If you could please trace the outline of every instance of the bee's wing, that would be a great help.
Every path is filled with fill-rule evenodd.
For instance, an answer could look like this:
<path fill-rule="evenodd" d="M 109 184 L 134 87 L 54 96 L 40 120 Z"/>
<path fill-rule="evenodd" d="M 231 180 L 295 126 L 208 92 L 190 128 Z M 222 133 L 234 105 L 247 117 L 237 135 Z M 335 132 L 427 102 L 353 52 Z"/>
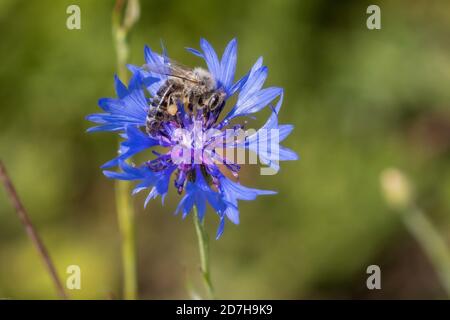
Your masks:
<path fill-rule="evenodd" d="M 143 66 L 144 69 L 151 72 L 162 75 L 176 77 L 193 82 L 198 82 L 198 79 L 194 75 L 191 69 L 171 60 L 167 60 L 166 57 L 166 62 L 147 64 Z"/>

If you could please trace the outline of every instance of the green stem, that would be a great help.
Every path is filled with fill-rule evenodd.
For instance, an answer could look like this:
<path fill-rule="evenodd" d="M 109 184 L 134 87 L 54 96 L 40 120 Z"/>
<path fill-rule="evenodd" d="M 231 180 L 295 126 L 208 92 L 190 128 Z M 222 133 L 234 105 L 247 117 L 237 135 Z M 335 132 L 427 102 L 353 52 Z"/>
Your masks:
<path fill-rule="evenodd" d="M 200 222 L 198 215 L 197 209 L 194 205 L 193 209 L 194 213 L 194 223 L 198 240 L 199 251 L 201 264 L 201 269 L 203 281 L 206 289 L 208 293 L 208 298 L 213 299 L 214 297 L 213 292 L 213 288 L 211 280 L 210 268 L 209 259 L 209 251 L 208 236 L 204 226 L 203 222 Z"/>
<path fill-rule="evenodd" d="M 123 293 L 124 299 L 131 300 L 137 299 L 137 278 L 136 255 L 135 226 L 135 217 L 133 203 L 130 195 L 131 191 L 131 186 L 129 182 L 125 181 L 116 180 L 115 184 L 117 215 L 121 240 L 122 264 L 123 270 Z M 128 56 L 127 34 L 132 24 L 123 26 L 121 13 L 123 9 L 125 0 L 117 0 L 113 11 L 112 20 L 112 30 L 117 59 L 117 70 L 119 78 L 125 83 L 129 81 L 126 67 Z M 130 5 L 130 0 L 127 5 Z"/>
<path fill-rule="evenodd" d="M 405 225 L 421 246 L 433 265 L 436 271 L 442 285 L 449 298 L 450 296 L 450 254 L 445 241 L 431 223 L 424 213 L 419 208 L 413 207 L 403 212 L 402 217 Z"/>
<path fill-rule="evenodd" d="M 129 183 L 125 181 L 116 181 L 115 185 L 116 195 L 116 201 L 118 221 L 121 240 L 122 261 L 123 273 L 123 291 L 124 299 L 131 300 L 135 300 L 137 297 L 137 283 L 136 260 L 136 255 L 134 211 L 130 195 L 131 188 Z"/>

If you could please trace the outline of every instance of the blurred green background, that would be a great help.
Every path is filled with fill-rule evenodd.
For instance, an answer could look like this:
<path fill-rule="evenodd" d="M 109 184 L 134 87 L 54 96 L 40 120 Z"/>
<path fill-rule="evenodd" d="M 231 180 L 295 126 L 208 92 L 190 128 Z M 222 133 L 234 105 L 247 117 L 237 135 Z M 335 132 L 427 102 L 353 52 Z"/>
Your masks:
<path fill-rule="evenodd" d="M 244 169 L 241 180 L 246 185 L 279 191 L 278 195 L 241 203 L 241 224 L 237 227 L 228 222 L 223 238 L 211 243 L 212 275 L 218 298 L 262 298 L 273 299 L 332 298 L 444 298 L 445 294 L 430 263 L 415 240 L 409 235 L 397 214 L 387 208 L 379 188 L 379 174 L 385 167 L 395 166 L 405 171 L 414 183 L 417 201 L 448 243 L 450 236 L 450 1 L 376 1 L 381 8 L 382 30 L 369 31 L 366 27 L 368 1 L 236 1 L 141 1 L 141 17 L 130 36 L 130 63 L 142 65 L 144 44 L 158 50 L 162 38 L 171 57 L 187 65 L 196 65 L 201 61 L 185 51 L 184 47 L 198 47 L 199 38 L 206 37 L 220 53 L 231 38 L 238 37 L 238 76 L 243 75 L 261 54 L 270 71 L 267 84 L 285 87 L 285 100 L 280 116 L 280 123 L 294 123 L 295 130 L 284 144 L 300 153 L 301 161 L 282 163 L 282 170 L 275 176 L 259 176 L 256 168 Z M 90 125 L 83 117 L 98 110 L 97 99 L 113 95 L 113 74 L 117 72 L 111 32 L 112 1 L 58 1 L 0 0 L 0 154 L 34 222 L 48 247 L 64 280 L 67 265 L 80 265 L 82 273 L 82 289 L 68 292 L 73 298 L 97 298 L 120 297 L 121 285 L 120 242 L 115 212 L 113 182 L 103 177 L 99 166 L 114 156 L 117 142 L 113 133 L 85 134 Z M 171 192 L 163 208 L 158 199 L 143 210 L 143 194 L 136 197 L 138 236 L 138 262 L 140 297 L 148 299 L 189 298 L 186 281 L 201 289 L 198 255 L 192 220 L 171 215 L 179 198 Z M 56 298 L 54 290 L 42 263 L 26 235 L 3 189 L 0 193 L 0 298 Z M 369 291 L 366 287 L 366 267 L 372 264 L 380 265 L 382 272 L 382 290 Z M 72 3 L 81 7 L 81 30 L 68 30 L 66 9 Z M 218 220 L 210 210 L 206 220 L 209 231 L 214 234 Z M 267 110 L 261 113 L 259 124 L 268 116 Z"/>

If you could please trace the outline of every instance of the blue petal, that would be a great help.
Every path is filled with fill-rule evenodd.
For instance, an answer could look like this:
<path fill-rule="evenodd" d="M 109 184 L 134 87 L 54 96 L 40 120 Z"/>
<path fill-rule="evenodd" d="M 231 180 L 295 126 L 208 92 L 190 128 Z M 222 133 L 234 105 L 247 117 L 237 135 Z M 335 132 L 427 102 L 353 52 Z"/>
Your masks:
<path fill-rule="evenodd" d="M 134 180 L 141 181 L 132 192 L 133 195 L 147 188 L 152 188 L 146 200 L 145 205 L 146 206 L 149 200 L 154 198 L 159 195 L 163 197 L 167 194 L 170 178 L 176 166 L 169 167 L 162 171 L 156 172 L 151 171 L 146 165 L 139 167 L 132 166 L 121 160 L 119 164 L 122 172 L 103 171 L 105 175 L 109 178 L 123 180 Z"/>
<path fill-rule="evenodd" d="M 284 140 L 292 131 L 294 128 L 294 126 L 289 124 L 289 125 L 284 124 L 286 125 L 281 125 L 278 127 L 279 131 L 279 140 L 280 142 Z"/>
<path fill-rule="evenodd" d="M 277 104 L 275 108 L 275 113 L 278 115 L 280 111 L 282 103 L 283 103 L 284 95 L 284 91 L 283 89 L 278 100 Z"/>
<path fill-rule="evenodd" d="M 128 90 L 124 84 L 122 83 L 117 75 L 114 76 L 115 82 L 115 89 L 116 93 L 119 98 L 123 98 L 124 97 L 129 93 Z"/>
<path fill-rule="evenodd" d="M 217 82 L 218 87 L 223 87 L 228 96 L 232 95 L 244 85 L 249 75 L 247 75 L 240 79 L 237 83 L 233 85 L 233 80 L 235 73 L 237 58 L 237 41 L 235 38 L 229 42 L 220 61 L 219 60 L 216 53 L 211 45 L 205 39 L 201 39 L 200 46 L 204 53 L 192 48 L 186 48 L 186 50 L 199 57 L 204 58 L 209 70 Z"/>
<path fill-rule="evenodd" d="M 232 112 L 232 118 L 239 116 L 255 113 L 261 110 L 282 93 L 282 88 L 272 87 L 270 88 L 262 89 L 245 100 L 237 103 L 236 106 Z"/>
<path fill-rule="evenodd" d="M 144 203 L 144 209 L 148 203 L 151 199 L 155 199 L 159 195 L 161 195 L 163 205 L 164 203 L 164 199 L 168 191 L 170 179 L 171 176 L 176 167 L 172 166 L 160 172 L 154 173 L 154 179 L 148 179 L 147 183 L 149 187 L 153 185 L 153 187 L 149 193 Z"/>
<path fill-rule="evenodd" d="M 196 204 L 198 214 L 198 218 L 200 222 L 202 222 L 204 218 L 206 210 L 206 204 L 205 197 L 203 193 L 197 193 L 195 197 L 196 197 L 195 206 Z"/>
<path fill-rule="evenodd" d="M 297 154 L 292 150 L 282 146 L 280 146 L 279 149 L 279 160 L 284 161 L 289 161 L 298 160 L 299 158 Z"/>
<path fill-rule="evenodd" d="M 278 193 L 270 190 L 263 190 L 246 187 L 223 176 L 220 179 L 221 185 L 224 189 L 223 192 L 227 193 L 230 197 L 236 199 L 249 201 L 251 200 L 255 200 L 257 196 L 264 195 L 270 195 Z"/>
<path fill-rule="evenodd" d="M 277 104 L 277 111 L 281 106 L 281 102 L 283 91 L 281 88 L 273 87 L 261 89 L 267 77 L 267 67 L 262 66 L 262 58 L 259 58 L 252 68 L 247 78 L 243 84 L 237 100 L 236 104 L 222 122 L 224 124 L 228 123 L 233 118 L 240 116 L 245 116 L 259 111 L 266 106 L 273 100 L 278 97 L 280 97 L 279 101 Z"/>
<path fill-rule="evenodd" d="M 262 163 L 268 165 L 277 172 L 279 169 L 279 161 L 298 160 L 297 154 L 293 151 L 284 147 L 279 144 L 282 141 L 293 131 L 293 125 L 278 125 L 278 115 L 274 111 L 264 125 L 255 133 L 247 137 L 244 143 L 240 144 L 236 147 L 247 148 L 257 153 Z M 272 130 L 278 130 L 278 136 L 272 136 Z M 280 101 L 282 98 L 281 94 Z"/>
<path fill-rule="evenodd" d="M 103 172 L 105 176 L 112 179 L 125 180 L 137 180 L 142 179 L 147 176 L 146 169 L 148 168 L 142 167 L 135 167 L 131 166 L 124 162 L 120 163 L 120 165 L 122 172 L 114 172 L 105 170 Z"/>
<path fill-rule="evenodd" d="M 225 224 L 225 220 L 223 216 L 220 219 L 219 225 L 216 235 L 216 240 L 217 240 L 222 236 L 224 229 Z"/>
<path fill-rule="evenodd" d="M 163 195 L 167 193 L 168 191 L 171 176 L 176 167 L 172 166 L 165 170 L 160 174 L 155 186 L 157 193 Z"/>
<path fill-rule="evenodd" d="M 187 47 L 186 50 L 197 56 L 201 58 L 204 58 L 204 55 L 199 51 L 193 48 L 191 48 Z"/>
<path fill-rule="evenodd" d="M 134 74 L 131 79 L 127 90 L 116 76 L 115 81 L 115 87 L 120 99 L 110 98 L 101 98 L 98 103 L 105 113 L 89 115 L 86 119 L 101 125 L 90 129 L 89 128 L 88 132 L 124 130 L 127 125 L 145 126 L 148 108 L 146 98 L 141 87 L 141 78 L 139 74 Z"/>
<path fill-rule="evenodd" d="M 144 133 L 138 128 L 134 126 L 127 126 L 125 130 L 126 130 L 126 140 L 121 143 L 120 148 L 120 155 L 114 159 L 104 164 L 101 168 L 107 168 L 118 165 L 120 161 L 123 161 L 138 153 L 142 151 L 150 148 L 154 146 L 159 145 L 159 140 L 151 138 L 151 137 Z"/>
<path fill-rule="evenodd" d="M 164 74 L 153 72 L 139 68 L 141 73 L 145 77 L 150 77 L 160 80 L 156 81 L 149 85 L 147 85 L 147 89 L 153 96 L 156 95 L 158 89 L 167 78 L 168 77 Z M 144 51 L 144 55 L 146 64 L 150 66 L 161 65 L 165 64 L 164 57 L 154 52 L 147 46 L 145 46 Z"/>
<path fill-rule="evenodd" d="M 87 129 L 86 132 L 91 133 L 105 131 L 117 131 L 123 129 L 123 125 L 119 124 L 105 124 L 107 125 L 103 125 L 92 127 Z"/>
<path fill-rule="evenodd" d="M 188 182 L 186 188 L 186 193 L 180 202 L 176 209 L 175 214 L 176 214 L 181 210 L 183 213 L 183 219 L 189 214 L 195 204 L 196 208 L 197 207 L 199 219 L 202 221 L 206 210 L 206 202 L 208 202 L 215 211 L 221 216 L 228 206 L 227 202 L 224 199 L 222 194 L 215 191 L 211 189 L 205 180 L 201 171 L 197 165 L 196 169 L 196 178 L 194 182 Z"/>
<path fill-rule="evenodd" d="M 262 195 L 267 195 L 276 194 L 276 191 L 254 189 L 243 186 L 238 183 L 232 181 L 219 172 L 218 176 L 220 183 L 220 189 L 226 201 L 231 204 L 227 208 L 225 212 L 226 217 L 235 224 L 239 224 L 238 200 L 244 200 L 248 201 L 256 199 L 257 196 Z"/>
<path fill-rule="evenodd" d="M 135 90 L 139 90 L 143 87 L 141 87 L 142 83 L 142 78 L 141 73 L 134 73 L 130 79 L 128 86 L 128 89 L 129 93 L 130 93 Z M 125 96 L 124 97 L 125 99 Z"/>
<path fill-rule="evenodd" d="M 251 96 L 261 89 L 267 77 L 268 72 L 268 68 L 265 66 L 260 67 L 254 71 L 255 66 L 258 66 L 262 61 L 260 63 L 259 60 L 255 64 L 255 65 L 252 69 L 244 86 L 239 94 L 238 100 L 241 104 Z"/>
<path fill-rule="evenodd" d="M 229 43 L 225 49 L 222 58 L 220 68 L 221 66 L 221 72 L 220 81 L 227 92 L 231 88 L 233 80 L 235 73 L 237 58 L 237 40 L 233 38 Z"/>
<path fill-rule="evenodd" d="M 188 183 L 186 189 L 186 193 L 181 200 L 178 205 L 176 209 L 175 214 L 177 214 L 181 209 L 182 213 L 182 218 L 184 219 L 192 209 L 194 202 L 195 199 L 192 194 L 187 191 L 190 187 L 190 183 Z"/>
<path fill-rule="evenodd" d="M 213 48 L 206 39 L 201 39 L 200 43 L 200 47 L 201 47 L 203 51 L 203 55 L 209 70 L 213 76 L 215 80 L 219 80 L 221 75 L 221 70 L 219 61 L 216 53 Z"/>
<path fill-rule="evenodd" d="M 149 193 L 144 202 L 144 208 L 146 208 L 150 200 L 151 200 L 157 197 L 158 193 L 157 194 L 156 189 L 154 186 L 151 191 Z"/>
<path fill-rule="evenodd" d="M 144 51 L 144 57 L 147 64 L 159 64 L 164 63 L 164 57 L 152 51 L 150 47 L 149 46 L 145 46 Z"/>
<path fill-rule="evenodd" d="M 245 84 L 248 79 L 249 75 L 250 74 L 247 74 L 240 79 L 234 84 L 231 87 L 228 91 L 228 95 L 230 96 L 234 95 L 237 91 L 241 90 L 242 88 Z"/>

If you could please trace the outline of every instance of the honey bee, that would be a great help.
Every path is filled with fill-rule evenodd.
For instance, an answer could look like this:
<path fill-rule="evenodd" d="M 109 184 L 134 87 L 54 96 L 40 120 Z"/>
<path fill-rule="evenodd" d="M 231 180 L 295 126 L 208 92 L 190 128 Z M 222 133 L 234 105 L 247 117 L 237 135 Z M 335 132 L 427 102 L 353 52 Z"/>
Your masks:
<path fill-rule="evenodd" d="M 151 103 L 146 120 L 146 132 L 154 137 L 162 128 L 164 122 L 173 120 L 180 123 L 178 105 L 183 105 L 190 114 L 196 113 L 197 118 L 207 122 L 212 122 L 216 120 L 224 105 L 226 95 L 224 91 L 220 89 L 216 89 L 216 82 L 211 74 L 204 69 L 198 67 L 193 69 L 188 68 L 169 60 L 166 64 L 156 65 L 146 65 L 143 69 L 166 76 L 168 77 L 158 90 Z"/>

